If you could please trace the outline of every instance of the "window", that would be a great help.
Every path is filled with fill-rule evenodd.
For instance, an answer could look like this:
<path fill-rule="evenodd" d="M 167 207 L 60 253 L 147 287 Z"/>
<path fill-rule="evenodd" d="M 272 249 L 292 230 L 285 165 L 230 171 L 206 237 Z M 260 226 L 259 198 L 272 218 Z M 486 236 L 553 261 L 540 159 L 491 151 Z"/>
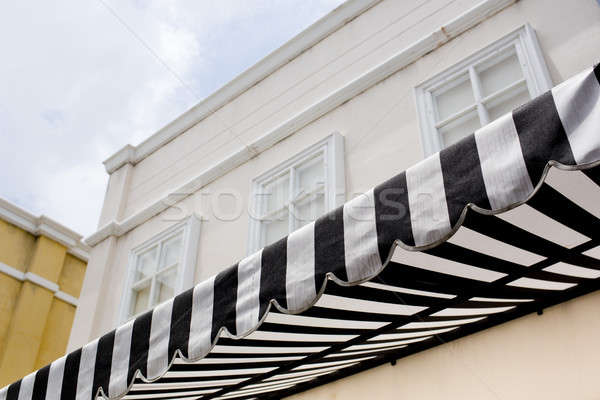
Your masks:
<path fill-rule="evenodd" d="M 198 246 L 200 222 L 195 216 L 191 216 L 137 247 L 131 251 L 129 261 L 129 274 L 122 302 L 120 315 L 122 322 L 140 314 L 169 299 L 193 285 L 193 274 Z"/>
<path fill-rule="evenodd" d="M 251 208 L 249 242 L 248 251 L 251 253 L 282 238 L 291 232 L 305 225 L 344 202 L 345 198 L 345 189 L 343 145 L 343 138 L 339 133 L 335 133 L 298 154 L 291 159 L 260 176 L 253 181 L 251 197 Z"/>
<path fill-rule="evenodd" d="M 530 25 L 526 25 L 429 80 L 416 88 L 417 109 L 419 113 L 424 150 L 428 156 L 460 140 L 471 133 L 522 104 L 550 89 L 552 85 L 534 32 Z"/>

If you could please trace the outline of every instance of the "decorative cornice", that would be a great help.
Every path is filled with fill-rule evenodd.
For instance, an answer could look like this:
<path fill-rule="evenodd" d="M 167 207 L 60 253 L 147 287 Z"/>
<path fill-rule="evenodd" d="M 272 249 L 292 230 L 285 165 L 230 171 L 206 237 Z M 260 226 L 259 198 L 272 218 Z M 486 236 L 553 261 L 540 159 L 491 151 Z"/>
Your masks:
<path fill-rule="evenodd" d="M 24 272 L 0 262 L 0 273 L 3 273 L 22 282 L 29 281 L 52 292 L 55 297 L 65 302 L 77 307 L 78 303 L 78 298 L 61 291 L 58 285 L 34 273 L 28 272 Z"/>
<path fill-rule="evenodd" d="M 244 163 L 300 129 L 324 115 L 432 51 L 510 5 L 518 0 L 484 0 L 472 8 L 414 43 L 344 86 L 318 101 L 251 143 L 246 147 L 235 152 L 206 170 L 174 191 L 176 193 L 192 193 Z M 110 236 L 121 236 L 161 212 L 173 205 L 168 196 L 164 196 L 140 211 L 120 222 L 112 221 L 84 240 L 90 246 L 94 246 Z"/>
<path fill-rule="evenodd" d="M 128 163 L 134 165 L 208 116 L 264 79 L 275 71 L 301 54 L 350 21 L 383 0 L 349 0 L 335 9 L 293 38 L 285 44 L 239 75 L 227 84 L 151 136 L 137 146 L 127 145 L 104 161 L 105 169 L 109 174 Z"/>
<path fill-rule="evenodd" d="M 34 235 L 43 235 L 67 247 L 67 251 L 71 254 L 87 262 L 89 255 L 90 247 L 83 243 L 81 235 L 59 223 L 44 215 L 36 216 L 4 199 L 0 198 L 0 218 Z"/>

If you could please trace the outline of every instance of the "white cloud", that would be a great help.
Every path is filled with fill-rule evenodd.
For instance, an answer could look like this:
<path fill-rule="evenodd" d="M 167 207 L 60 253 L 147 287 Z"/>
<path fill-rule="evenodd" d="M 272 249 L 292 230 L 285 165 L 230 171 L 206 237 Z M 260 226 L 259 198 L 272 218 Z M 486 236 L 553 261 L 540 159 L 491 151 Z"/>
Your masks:
<path fill-rule="evenodd" d="M 138 143 L 286 41 L 339 4 L 342 0 L 261 0 L 245 1 L 233 0 L 214 2 L 183 0 L 123 1 L 105 0 L 107 5 L 134 31 L 135 36 L 98 0 L 76 2 L 59 0 L 51 2 L 6 2 L 3 7 L 0 29 L 0 149 L 0 195 L 35 213 L 43 213 L 87 235 L 95 230 L 104 194 L 107 178 L 101 162 L 125 144 Z M 168 66 L 168 70 L 135 38 L 137 34 Z"/>

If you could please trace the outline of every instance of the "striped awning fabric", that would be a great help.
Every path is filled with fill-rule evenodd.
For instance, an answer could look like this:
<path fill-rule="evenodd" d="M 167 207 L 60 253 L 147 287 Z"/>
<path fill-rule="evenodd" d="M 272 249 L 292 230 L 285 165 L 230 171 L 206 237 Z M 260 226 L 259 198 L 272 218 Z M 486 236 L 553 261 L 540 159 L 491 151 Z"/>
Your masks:
<path fill-rule="evenodd" d="M 0 400 L 93 399 L 97 394 L 114 399 L 219 399 L 280 398 L 422 350 L 598 289 L 600 278 L 600 67 L 585 71 L 443 151 L 432 156 L 317 220 L 147 313 L 1 390 Z"/>

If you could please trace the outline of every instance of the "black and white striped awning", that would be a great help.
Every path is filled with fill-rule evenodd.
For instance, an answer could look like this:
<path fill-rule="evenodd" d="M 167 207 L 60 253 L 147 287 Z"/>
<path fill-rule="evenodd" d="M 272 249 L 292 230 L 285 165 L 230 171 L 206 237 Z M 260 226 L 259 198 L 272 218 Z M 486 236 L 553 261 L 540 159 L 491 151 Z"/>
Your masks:
<path fill-rule="evenodd" d="M 382 364 L 598 289 L 600 283 L 600 70 L 597 66 L 576 76 L 524 106 L 486 126 L 459 143 L 431 157 L 212 278 L 44 368 L 1 390 L 0 400 L 61 399 L 93 399 L 98 393 L 111 398 L 144 399 L 215 399 L 280 398 Z"/>

